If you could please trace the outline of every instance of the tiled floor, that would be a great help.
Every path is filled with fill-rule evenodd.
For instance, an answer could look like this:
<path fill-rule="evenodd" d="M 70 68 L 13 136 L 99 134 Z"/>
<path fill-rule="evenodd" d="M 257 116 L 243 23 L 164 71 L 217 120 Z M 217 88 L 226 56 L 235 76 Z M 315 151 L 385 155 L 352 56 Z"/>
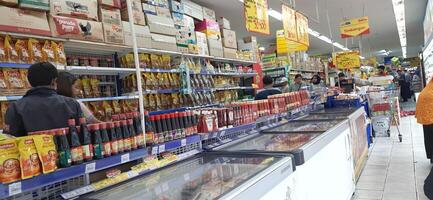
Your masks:
<path fill-rule="evenodd" d="M 423 192 L 423 186 L 424 180 L 430 171 L 432 166 L 425 155 L 422 126 L 416 123 L 416 119 L 413 116 L 402 118 L 400 129 L 403 135 L 403 143 L 398 142 L 397 131 L 394 127 L 392 130 L 392 136 L 389 138 L 377 138 L 374 145 L 371 149 L 369 154 L 369 158 L 356 187 L 356 191 L 353 200 L 427 200 Z"/>

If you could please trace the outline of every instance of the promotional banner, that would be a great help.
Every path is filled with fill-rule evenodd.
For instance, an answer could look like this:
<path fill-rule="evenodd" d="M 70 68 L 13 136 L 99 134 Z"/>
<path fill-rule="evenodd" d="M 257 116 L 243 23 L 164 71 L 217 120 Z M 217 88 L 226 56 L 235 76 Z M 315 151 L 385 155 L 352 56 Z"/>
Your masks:
<path fill-rule="evenodd" d="M 306 45 L 307 46 L 309 46 L 309 42 L 308 23 L 308 18 L 302 14 L 298 12 L 296 12 L 297 33 L 298 37 L 298 42 L 299 42 Z"/>
<path fill-rule="evenodd" d="M 268 13 L 268 7 L 267 0 L 244 0 L 244 12 L 245 16 L 246 28 L 249 32 L 253 32 L 258 33 L 270 35 L 270 30 Z"/>
<path fill-rule="evenodd" d="M 360 17 L 362 18 L 357 18 L 344 21 L 340 24 L 341 37 L 344 38 L 357 37 L 355 36 L 365 35 L 370 33 L 369 22 L 369 21 L 368 17 Z"/>
<path fill-rule="evenodd" d="M 285 36 L 286 35 L 284 30 L 277 30 L 276 35 L 277 50 L 277 54 L 282 54 L 300 51 L 306 51 L 308 50 L 308 46 L 299 42 L 295 41 L 288 40 Z"/>
<path fill-rule="evenodd" d="M 294 41 L 298 41 L 297 27 L 296 16 L 296 11 L 288 6 L 283 4 L 282 7 L 282 17 L 285 34 L 286 39 Z"/>
<path fill-rule="evenodd" d="M 346 51 L 344 52 L 340 52 L 335 54 L 335 63 L 338 69 L 349 69 L 358 68 L 361 66 L 361 62 L 360 55 L 359 51 Z"/>

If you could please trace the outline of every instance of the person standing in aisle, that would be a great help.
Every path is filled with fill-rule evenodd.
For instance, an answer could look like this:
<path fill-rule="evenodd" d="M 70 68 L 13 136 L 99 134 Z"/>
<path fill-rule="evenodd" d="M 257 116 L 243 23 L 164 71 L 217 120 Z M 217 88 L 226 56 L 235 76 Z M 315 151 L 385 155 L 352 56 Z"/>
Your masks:
<path fill-rule="evenodd" d="M 69 118 L 78 121 L 82 114 L 82 113 L 79 103 L 74 99 L 62 96 L 57 94 L 56 91 L 58 73 L 56 67 L 48 62 L 42 62 L 31 65 L 29 69 L 27 78 L 32 88 L 25 94 L 23 98 L 15 102 L 11 103 L 6 112 L 5 117 L 5 133 L 18 137 L 21 136 L 26 136 L 28 132 L 32 132 L 67 127 Z"/>
<path fill-rule="evenodd" d="M 303 78 L 301 74 L 296 74 L 295 76 L 294 83 L 290 85 L 289 90 L 290 92 L 294 92 L 299 91 L 306 88 L 307 86 L 308 88 L 308 84 L 307 84 L 303 82 Z"/>
<path fill-rule="evenodd" d="M 58 94 L 66 97 L 75 98 L 80 94 L 80 91 L 77 86 L 76 81 L 77 83 L 77 79 L 73 74 L 66 72 L 60 72 L 58 77 L 57 80 L 57 92 Z M 83 113 L 83 117 L 86 118 L 86 122 L 90 124 L 99 123 L 101 123 L 93 114 L 90 110 L 86 105 L 79 101 L 78 102 L 79 104 Z"/>
<path fill-rule="evenodd" d="M 281 79 L 279 83 L 279 86 L 282 93 L 286 93 L 290 92 L 289 89 L 288 79 L 284 77 L 282 78 Z"/>
<path fill-rule="evenodd" d="M 423 125 L 424 138 L 424 142 L 426 153 L 427 158 L 430 159 L 430 162 L 433 163 L 433 127 L 433 79 L 431 80 L 430 80 L 426 87 L 422 90 L 419 96 L 419 98 L 416 104 L 416 108 L 415 115 L 416 118 L 418 123 Z"/>
<path fill-rule="evenodd" d="M 311 87 L 312 85 L 312 90 L 320 89 L 324 87 L 326 86 L 322 83 L 324 82 L 322 81 L 320 76 L 316 74 L 315 74 L 310 81 Z"/>
<path fill-rule="evenodd" d="M 398 75 L 398 80 L 400 87 L 400 94 L 403 100 L 403 102 L 407 102 L 410 97 L 411 97 L 410 86 L 410 80 L 407 74 L 401 70 L 399 70 L 397 71 Z"/>
<path fill-rule="evenodd" d="M 419 93 L 422 89 L 422 84 L 421 80 L 422 81 L 419 75 L 419 71 L 416 71 L 413 76 L 411 82 L 411 88 L 409 88 L 413 91 L 414 101 L 416 101 L 415 94 L 415 93 Z"/>
<path fill-rule="evenodd" d="M 263 100 L 269 98 L 267 97 L 273 95 L 277 94 L 281 94 L 281 92 L 279 89 L 272 87 L 274 86 L 272 77 L 271 77 L 268 75 L 267 75 L 263 77 L 263 79 L 264 89 L 258 91 L 258 92 L 255 97 L 255 100 Z"/>
<path fill-rule="evenodd" d="M 377 75 L 380 76 L 387 76 L 388 75 L 386 71 L 385 70 L 385 66 L 383 65 L 379 65 L 377 69 L 378 69 Z"/>

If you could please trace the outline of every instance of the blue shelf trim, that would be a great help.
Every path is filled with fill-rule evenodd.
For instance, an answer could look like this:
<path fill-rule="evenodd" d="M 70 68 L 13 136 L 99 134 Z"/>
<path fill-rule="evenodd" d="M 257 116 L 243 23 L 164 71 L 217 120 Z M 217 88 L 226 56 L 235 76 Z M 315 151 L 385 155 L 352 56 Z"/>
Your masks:
<path fill-rule="evenodd" d="M 178 73 L 181 72 L 177 69 L 169 69 L 171 70 L 163 69 L 157 69 L 149 68 L 145 68 L 141 70 L 144 72 L 152 72 L 161 73 L 159 72 L 164 73 Z"/>
<path fill-rule="evenodd" d="M 201 142 L 201 138 L 200 135 L 194 135 L 183 139 L 180 139 L 167 142 L 163 144 L 155 145 L 152 146 L 151 153 L 153 155 L 158 154 L 169 151 L 174 150 L 181 147 L 192 144 L 196 143 Z"/>
<path fill-rule="evenodd" d="M 155 115 L 166 114 L 176 112 L 182 112 L 188 110 L 192 110 L 201 108 L 205 108 L 219 106 L 219 104 L 210 104 L 208 105 L 199 106 L 189 107 L 184 107 L 173 109 L 164 110 L 156 111 L 149 112 L 149 115 Z"/>
<path fill-rule="evenodd" d="M 31 64 L 26 64 L 14 63 L 10 63 L 0 62 L 0 68 L 20 68 L 27 69 L 29 68 Z"/>
<path fill-rule="evenodd" d="M 161 90 L 143 90 L 143 93 L 148 94 L 164 94 L 175 93 L 179 93 L 180 91 L 180 89 L 163 89 Z"/>

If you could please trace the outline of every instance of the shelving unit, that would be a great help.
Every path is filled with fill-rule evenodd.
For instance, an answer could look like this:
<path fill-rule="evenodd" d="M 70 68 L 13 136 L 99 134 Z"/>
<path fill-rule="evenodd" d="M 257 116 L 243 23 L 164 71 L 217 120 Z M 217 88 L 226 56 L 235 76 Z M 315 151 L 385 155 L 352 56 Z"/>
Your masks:
<path fill-rule="evenodd" d="M 102 101 L 119 100 L 120 100 L 139 99 L 138 95 L 126 95 L 126 96 L 108 97 L 89 98 L 84 98 L 78 99 L 78 101 L 85 102 Z M 18 100 L 22 98 L 22 96 L 0 96 L 0 101 L 14 101 Z"/>

